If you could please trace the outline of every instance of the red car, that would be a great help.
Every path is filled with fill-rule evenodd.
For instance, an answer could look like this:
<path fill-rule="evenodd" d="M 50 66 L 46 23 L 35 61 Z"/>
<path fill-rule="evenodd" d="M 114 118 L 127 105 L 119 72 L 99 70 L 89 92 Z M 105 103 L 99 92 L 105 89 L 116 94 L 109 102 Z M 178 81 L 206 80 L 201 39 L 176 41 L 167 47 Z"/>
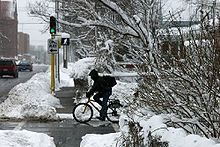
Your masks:
<path fill-rule="evenodd" d="M 16 65 L 15 60 L 11 59 L 0 59 L 0 77 L 5 76 L 3 75 L 13 76 L 14 78 L 18 78 L 18 69 Z"/>

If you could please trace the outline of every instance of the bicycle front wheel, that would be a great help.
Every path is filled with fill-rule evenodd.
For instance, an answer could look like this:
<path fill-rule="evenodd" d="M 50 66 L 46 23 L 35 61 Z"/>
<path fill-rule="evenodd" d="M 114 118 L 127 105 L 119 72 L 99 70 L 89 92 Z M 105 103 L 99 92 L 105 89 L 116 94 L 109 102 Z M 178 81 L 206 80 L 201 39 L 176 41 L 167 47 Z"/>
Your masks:
<path fill-rule="evenodd" d="M 119 121 L 119 119 L 121 111 L 122 106 L 123 105 L 119 104 L 112 103 L 108 105 L 107 114 L 107 119 L 112 122 L 114 123 L 118 123 Z"/>
<path fill-rule="evenodd" d="M 73 116 L 76 121 L 81 123 L 85 123 L 91 120 L 93 115 L 93 110 L 91 106 L 89 104 L 85 103 L 80 103 L 78 104 L 74 107 L 72 112 Z"/>

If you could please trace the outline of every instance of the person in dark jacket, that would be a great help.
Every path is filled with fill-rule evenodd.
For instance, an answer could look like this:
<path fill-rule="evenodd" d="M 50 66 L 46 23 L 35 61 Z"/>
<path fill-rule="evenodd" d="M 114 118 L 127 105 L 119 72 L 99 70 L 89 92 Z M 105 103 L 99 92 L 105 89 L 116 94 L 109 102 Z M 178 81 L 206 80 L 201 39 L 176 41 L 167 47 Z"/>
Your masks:
<path fill-rule="evenodd" d="M 101 120 L 104 121 L 107 115 L 107 103 L 111 94 L 112 94 L 112 88 L 108 86 L 107 85 L 107 84 L 103 77 L 99 76 L 97 71 L 94 68 L 89 74 L 89 75 L 94 82 L 90 90 L 86 93 L 86 97 L 90 97 L 95 93 L 96 93 L 93 97 L 96 102 L 103 107 L 101 108 L 100 113 L 100 117 L 97 118 Z M 100 98 L 104 98 L 103 99 L 101 102 Z"/>

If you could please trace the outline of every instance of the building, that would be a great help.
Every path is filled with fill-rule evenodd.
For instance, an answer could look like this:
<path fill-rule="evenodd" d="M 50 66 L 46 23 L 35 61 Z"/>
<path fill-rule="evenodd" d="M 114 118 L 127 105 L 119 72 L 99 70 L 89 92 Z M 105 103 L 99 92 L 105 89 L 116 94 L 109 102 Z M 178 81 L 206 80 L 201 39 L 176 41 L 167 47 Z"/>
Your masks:
<path fill-rule="evenodd" d="M 18 32 L 18 47 L 17 45 L 18 54 L 22 54 L 20 55 L 26 54 L 30 52 L 30 39 L 29 34 L 24 33 L 22 32 Z"/>
<path fill-rule="evenodd" d="M 17 9 L 16 0 L 0 0 L 0 57 L 13 57 L 17 56 L 17 36 L 18 26 L 17 13 Z"/>

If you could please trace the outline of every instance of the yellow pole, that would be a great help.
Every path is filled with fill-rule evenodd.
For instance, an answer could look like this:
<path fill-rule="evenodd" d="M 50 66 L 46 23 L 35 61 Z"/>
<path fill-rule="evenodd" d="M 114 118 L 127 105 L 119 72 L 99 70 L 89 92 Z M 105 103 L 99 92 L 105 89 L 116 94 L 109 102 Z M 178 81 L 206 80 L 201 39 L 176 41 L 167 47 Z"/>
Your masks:
<path fill-rule="evenodd" d="M 51 90 L 51 93 L 54 93 L 55 89 L 55 71 L 54 73 L 55 67 L 55 55 L 53 54 L 51 54 L 51 88 L 50 86 Z"/>
<path fill-rule="evenodd" d="M 55 91 L 55 54 L 52 53 L 51 56 L 51 61 L 50 59 L 51 67 L 51 85 L 50 90 L 51 88 L 51 93 L 54 93 Z M 54 39 L 55 37 L 53 33 L 51 36 L 51 39 Z"/>

